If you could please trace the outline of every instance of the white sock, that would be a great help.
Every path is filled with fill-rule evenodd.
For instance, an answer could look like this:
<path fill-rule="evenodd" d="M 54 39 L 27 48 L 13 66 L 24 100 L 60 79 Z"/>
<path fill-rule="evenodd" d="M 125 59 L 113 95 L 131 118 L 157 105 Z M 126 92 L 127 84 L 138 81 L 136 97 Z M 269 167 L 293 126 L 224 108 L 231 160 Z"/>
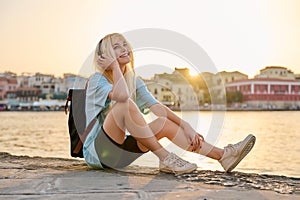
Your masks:
<path fill-rule="evenodd" d="M 210 152 L 211 152 L 214 147 L 214 146 L 206 142 L 202 142 L 200 151 L 199 152 L 200 154 L 205 156 Z"/>

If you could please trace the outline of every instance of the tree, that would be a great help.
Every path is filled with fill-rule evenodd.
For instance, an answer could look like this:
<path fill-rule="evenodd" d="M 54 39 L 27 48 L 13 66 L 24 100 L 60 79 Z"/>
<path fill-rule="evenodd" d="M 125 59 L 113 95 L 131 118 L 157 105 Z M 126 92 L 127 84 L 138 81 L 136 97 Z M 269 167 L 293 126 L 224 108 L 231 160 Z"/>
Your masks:
<path fill-rule="evenodd" d="M 242 103 L 243 101 L 243 95 L 240 91 L 236 91 L 232 92 L 227 91 L 226 94 L 227 103 L 229 104 L 236 103 Z"/>

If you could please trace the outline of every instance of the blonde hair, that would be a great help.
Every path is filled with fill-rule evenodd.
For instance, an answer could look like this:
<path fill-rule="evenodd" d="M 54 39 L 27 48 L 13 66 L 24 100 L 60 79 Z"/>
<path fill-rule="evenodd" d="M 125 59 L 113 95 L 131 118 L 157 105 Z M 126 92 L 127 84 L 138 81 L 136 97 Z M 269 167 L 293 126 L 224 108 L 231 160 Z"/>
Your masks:
<path fill-rule="evenodd" d="M 132 48 L 128 42 L 122 34 L 118 33 L 113 33 L 107 35 L 99 41 L 99 42 L 96 47 L 94 57 L 93 64 L 95 69 L 104 75 L 110 83 L 114 84 L 113 75 L 113 74 L 111 70 L 103 70 L 97 63 L 98 56 L 104 53 L 109 56 L 115 59 L 116 59 L 116 56 L 113 48 L 112 39 L 114 37 L 119 37 L 127 43 L 128 49 L 130 53 L 130 62 L 125 65 L 124 79 L 125 79 L 128 89 L 130 93 L 131 99 L 135 101 L 136 95 L 136 77 L 134 69 L 134 59 L 132 51 Z"/>

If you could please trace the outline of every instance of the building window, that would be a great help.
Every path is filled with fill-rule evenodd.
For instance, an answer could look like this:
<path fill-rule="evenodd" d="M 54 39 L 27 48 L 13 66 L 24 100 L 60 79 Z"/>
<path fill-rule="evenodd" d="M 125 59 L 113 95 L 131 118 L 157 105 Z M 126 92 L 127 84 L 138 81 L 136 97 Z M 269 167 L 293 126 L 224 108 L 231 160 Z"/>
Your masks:
<path fill-rule="evenodd" d="M 158 94 L 157 89 L 156 87 L 154 90 L 154 94 L 157 95 Z"/>
<path fill-rule="evenodd" d="M 295 91 L 295 86 L 293 84 L 291 87 L 291 92 L 294 93 Z"/>
<path fill-rule="evenodd" d="M 260 93 L 260 85 L 256 85 L 255 93 L 256 91 L 256 93 Z"/>
<path fill-rule="evenodd" d="M 267 93 L 268 91 L 268 86 L 266 84 L 264 87 L 264 92 Z"/>

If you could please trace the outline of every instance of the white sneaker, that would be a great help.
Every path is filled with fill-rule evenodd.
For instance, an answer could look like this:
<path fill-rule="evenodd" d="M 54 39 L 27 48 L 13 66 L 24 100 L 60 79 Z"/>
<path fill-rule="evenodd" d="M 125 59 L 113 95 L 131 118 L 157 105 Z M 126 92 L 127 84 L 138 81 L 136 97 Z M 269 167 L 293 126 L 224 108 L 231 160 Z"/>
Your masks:
<path fill-rule="evenodd" d="M 196 168 L 197 170 L 197 165 L 184 160 L 173 153 L 170 153 L 164 160 L 159 162 L 159 167 L 160 171 L 168 173 L 173 173 L 176 175 L 187 173 L 194 171 Z"/>
<path fill-rule="evenodd" d="M 254 135 L 250 134 L 242 141 L 234 145 L 230 144 L 224 148 L 224 154 L 220 160 L 219 161 L 219 162 L 222 166 L 224 168 L 225 172 L 231 172 L 247 154 L 250 152 L 254 145 L 256 140 L 256 138 Z"/>

